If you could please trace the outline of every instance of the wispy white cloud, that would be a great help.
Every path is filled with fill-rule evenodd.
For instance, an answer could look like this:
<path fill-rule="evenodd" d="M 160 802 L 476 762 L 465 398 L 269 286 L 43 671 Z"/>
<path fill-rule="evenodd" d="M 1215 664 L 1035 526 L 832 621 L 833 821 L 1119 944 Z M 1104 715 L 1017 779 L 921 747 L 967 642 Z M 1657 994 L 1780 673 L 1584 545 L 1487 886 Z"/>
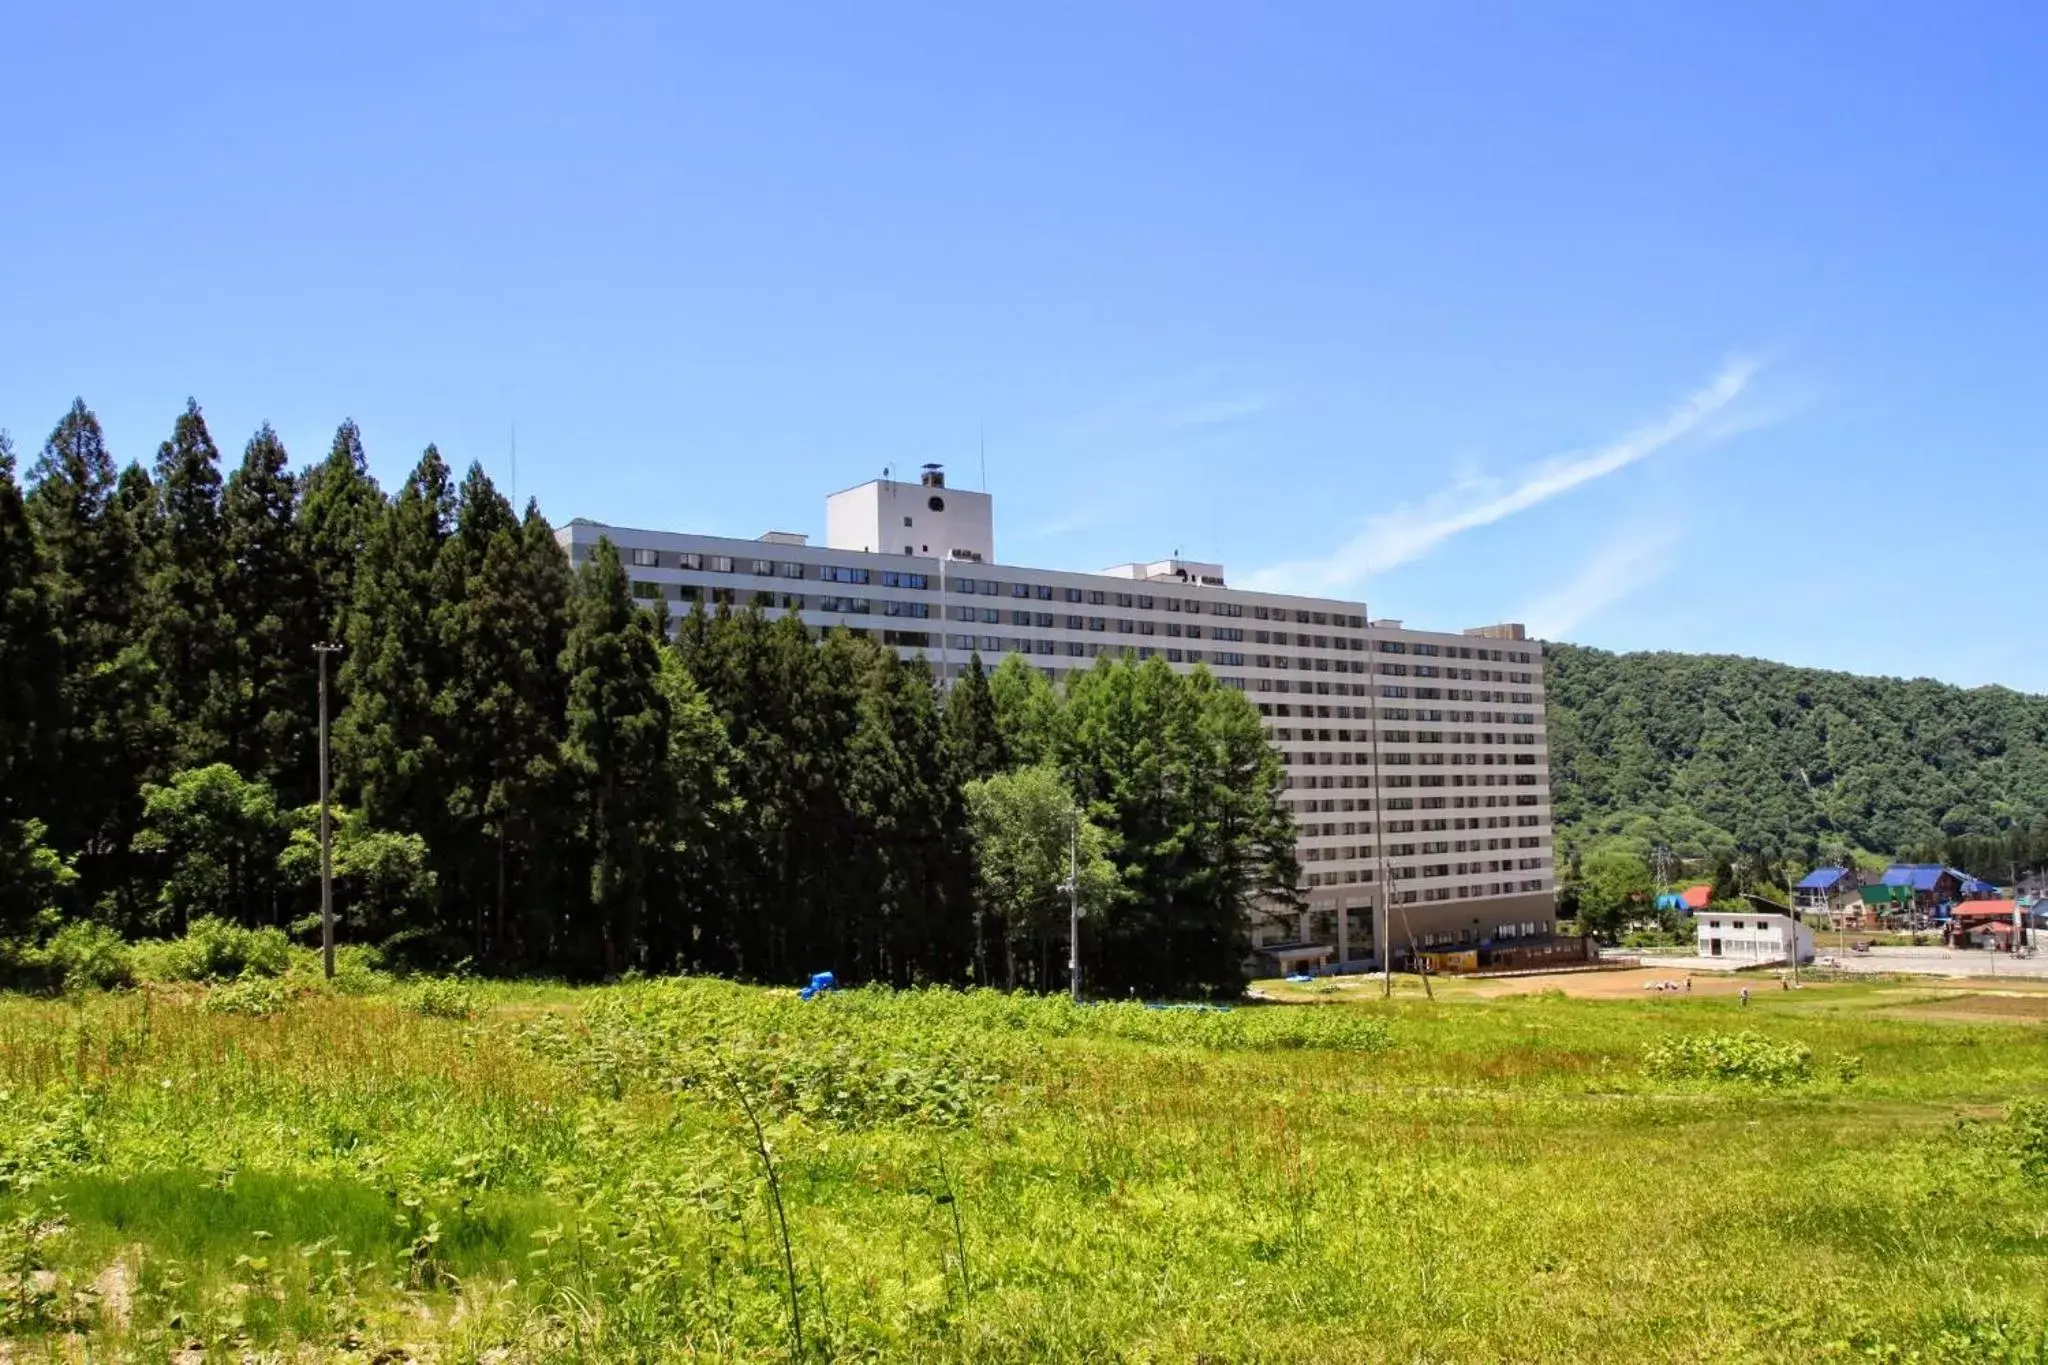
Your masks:
<path fill-rule="evenodd" d="M 1447 540 L 1537 506 L 1568 491 L 1621 470 L 1696 433 L 1743 394 L 1759 369 L 1758 362 L 1739 358 L 1728 363 L 1708 384 L 1691 394 L 1658 421 L 1645 425 L 1602 447 L 1557 457 L 1535 465 L 1512 484 L 1468 473 L 1422 502 L 1369 517 L 1359 532 L 1327 556 L 1284 563 L 1255 571 L 1245 585 L 1270 591 L 1335 592 L 1350 588 L 1369 576 L 1426 556 Z"/>
<path fill-rule="evenodd" d="M 1566 638 L 1582 624 L 1665 575 L 1675 565 L 1679 534 L 1668 524 L 1646 519 L 1631 522 L 1614 539 L 1591 555 L 1572 578 L 1525 608 L 1519 616 L 1537 638 L 1556 640 Z"/>
<path fill-rule="evenodd" d="M 1278 402 L 1274 396 L 1262 393 L 1249 393 L 1196 402 L 1179 409 L 1161 414 L 1158 424 L 1167 431 L 1182 431 L 1212 429 L 1256 420 L 1274 409 Z"/>

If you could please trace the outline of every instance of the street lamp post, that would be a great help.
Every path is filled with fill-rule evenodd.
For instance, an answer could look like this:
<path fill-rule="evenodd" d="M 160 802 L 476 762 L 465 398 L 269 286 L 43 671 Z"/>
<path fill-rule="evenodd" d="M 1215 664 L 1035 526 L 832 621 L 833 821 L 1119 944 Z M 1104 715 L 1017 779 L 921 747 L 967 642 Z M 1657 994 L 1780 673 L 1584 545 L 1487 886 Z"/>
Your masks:
<path fill-rule="evenodd" d="M 328 725 L 328 655 L 341 652 L 343 645 L 323 642 L 312 646 L 318 659 L 319 688 L 318 693 L 318 757 L 320 798 L 321 914 L 323 975 L 331 981 L 335 974 L 333 905 L 332 900 L 331 839 Z"/>

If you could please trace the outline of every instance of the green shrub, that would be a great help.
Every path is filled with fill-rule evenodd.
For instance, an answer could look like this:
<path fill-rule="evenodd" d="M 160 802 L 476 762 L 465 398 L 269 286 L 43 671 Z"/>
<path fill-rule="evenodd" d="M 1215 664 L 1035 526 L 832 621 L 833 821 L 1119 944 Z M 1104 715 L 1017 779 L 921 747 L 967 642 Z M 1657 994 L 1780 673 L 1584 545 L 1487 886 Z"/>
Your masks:
<path fill-rule="evenodd" d="M 133 964 L 131 951 L 118 932 L 109 926 L 75 920 L 61 928 L 41 951 L 50 974 L 65 990 L 107 989 L 132 984 Z"/>
<path fill-rule="evenodd" d="M 137 945 L 135 959 L 137 968 L 144 977 L 160 980 L 231 981 L 247 975 L 280 976 L 288 969 L 291 957 L 290 943 L 282 930 L 274 927 L 249 929 L 210 915 L 194 919 L 183 938 Z"/>
<path fill-rule="evenodd" d="M 2033 1099 L 2015 1102 L 2007 1113 L 2010 1139 L 2020 1172 L 2029 1183 L 2048 1187 L 2048 1100 Z"/>
<path fill-rule="evenodd" d="M 1804 1080 L 1811 1074 L 1811 1050 L 1801 1043 L 1776 1043 L 1752 1031 L 1737 1033 L 1714 1033 L 1668 1038 L 1652 1045 L 1645 1055 L 1645 1069 L 1651 1076 L 1667 1080 L 1741 1081 L 1774 1086 Z"/>
<path fill-rule="evenodd" d="M 210 1013 L 255 1016 L 269 1016 L 280 1012 L 290 1005 L 293 993 L 282 980 L 273 976 L 247 975 L 237 980 L 211 989 L 201 1003 L 201 1008 Z"/>
<path fill-rule="evenodd" d="M 478 1010 L 475 991 L 461 979 L 449 977 L 426 977 L 418 980 L 406 990 L 402 997 L 402 1005 L 411 1012 L 427 1017 L 464 1020 L 474 1017 Z"/>

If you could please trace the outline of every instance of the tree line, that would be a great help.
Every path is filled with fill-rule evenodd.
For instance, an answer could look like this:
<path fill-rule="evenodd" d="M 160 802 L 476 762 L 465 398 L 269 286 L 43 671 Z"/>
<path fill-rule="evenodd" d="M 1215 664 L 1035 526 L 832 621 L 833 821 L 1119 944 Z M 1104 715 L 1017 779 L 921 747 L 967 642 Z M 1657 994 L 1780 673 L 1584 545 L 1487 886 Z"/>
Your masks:
<path fill-rule="evenodd" d="M 330 657 L 336 898 L 344 936 L 405 960 L 582 977 L 691 969 L 783 982 L 826 968 L 849 980 L 979 982 L 1041 990 L 1063 985 L 1069 901 L 1083 902 L 1090 986 L 1106 994 L 1227 994 L 1241 987 L 1246 910 L 1261 896 L 1289 897 L 1296 878 L 1281 767 L 1248 700 L 1202 672 L 1109 658 L 1057 688 L 1015 656 L 988 674 L 977 657 L 948 694 L 919 660 L 842 629 L 818 636 L 797 618 L 723 607 L 672 622 L 636 602 L 610 542 L 573 570 L 535 502 L 517 511 L 475 464 L 459 481 L 431 445 L 393 495 L 372 478 L 357 427 L 343 422 L 323 460 L 295 470 L 274 430 L 260 428 L 228 473 L 197 403 L 188 403 L 150 465 L 118 465 L 83 401 L 64 415 L 25 472 L 0 434 L 0 934 L 20 944 L 85 919 L 137 936 L 177 933 L 197 915 L 302 928 L 318 897 L 317 643 L 342 647 Z"/>
<path fill-rule="evenodd" d="M 1742 658 L 1664 653 L 1620 654 L 1556 644 L 1546 646 L 1549 741 L 1559 848 L 1625 850 L 1647 864 L 1675 860 L 1679 875 L 1703 877 L 1724 857 L 1768 871 L 1779 886 L 1816 865 L 1944 860 L 1993 880 L 2048 865 L 2048 698 L 1997 687 L 1966 689 L 1931 681 L 1866 677 Z"/>

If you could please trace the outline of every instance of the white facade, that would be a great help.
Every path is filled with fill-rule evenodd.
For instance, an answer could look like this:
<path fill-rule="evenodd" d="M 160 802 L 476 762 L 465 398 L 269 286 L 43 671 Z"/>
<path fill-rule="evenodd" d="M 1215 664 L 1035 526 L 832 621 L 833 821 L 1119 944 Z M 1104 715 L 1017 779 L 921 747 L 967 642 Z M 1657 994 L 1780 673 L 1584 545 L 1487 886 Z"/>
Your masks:
<path fill-rule="evenodd" d="M 825 547 L 623 528 L 576 520 L 557 533 L 574 564 L 587 560 L 602 537 L 619 547 L 635 595 L 681 616 L 697 605 L 796 613 L 812 628 L 844 627 L 928 660 L 941 680 L 957 678 L 973 653 L 991 670 L 1005 653 L 1021 654 L 1055 681 L 1105 655 L 1161 656 L 1177 669 L 1201 665 L 1254 702 L 1285 765 L 1308 912 L 1259 929 L 1264 942 L 1308 937 L 1331 946 L 1338 963 L 1371 960 L 1381 888 L 1389 889 L 1394 949 L 1485 945 L 1550 934 L 1555 924 L 1551 810 L 1540 647 L 1510 627 L 1453 635 L 1370 621 L 1364 603 L 1228 589 L 1221 566 L 1169 559 L 1093 574 L 995 564 L 987 496 L 923 485 L 874 482 L 831 497 Z M 881 532 L 900 532 L 932 554 L 862 549 Z M 939 558 L 938 547 L 986 551 L 983 562 Z M 945 497 L 943 514 L 928 508 L 932 496 Z"/>
<path fill-rule="evenodd" d="M 1700 956 L 1758 964 L 1791 962 L 1795 944 L 1799 963 L 1810 963 L 1814 956 L 1814 937 L 1807 927 L 1786 914 L 1749 911 L 1726 914 L 1703 912 L 1696 913 L 1697 951 Z"/>
<path fill-rule="evenodd" d="M 948 558 L 955 561 L 981 562 L 994 561 L 992 498 L 985 492 L 947 488 L 937 467 L 927 467 L 919 483 L 885 479 L 868 482 L 828 496 L 826 544 L 829 548 L 915 558 Z"/>

